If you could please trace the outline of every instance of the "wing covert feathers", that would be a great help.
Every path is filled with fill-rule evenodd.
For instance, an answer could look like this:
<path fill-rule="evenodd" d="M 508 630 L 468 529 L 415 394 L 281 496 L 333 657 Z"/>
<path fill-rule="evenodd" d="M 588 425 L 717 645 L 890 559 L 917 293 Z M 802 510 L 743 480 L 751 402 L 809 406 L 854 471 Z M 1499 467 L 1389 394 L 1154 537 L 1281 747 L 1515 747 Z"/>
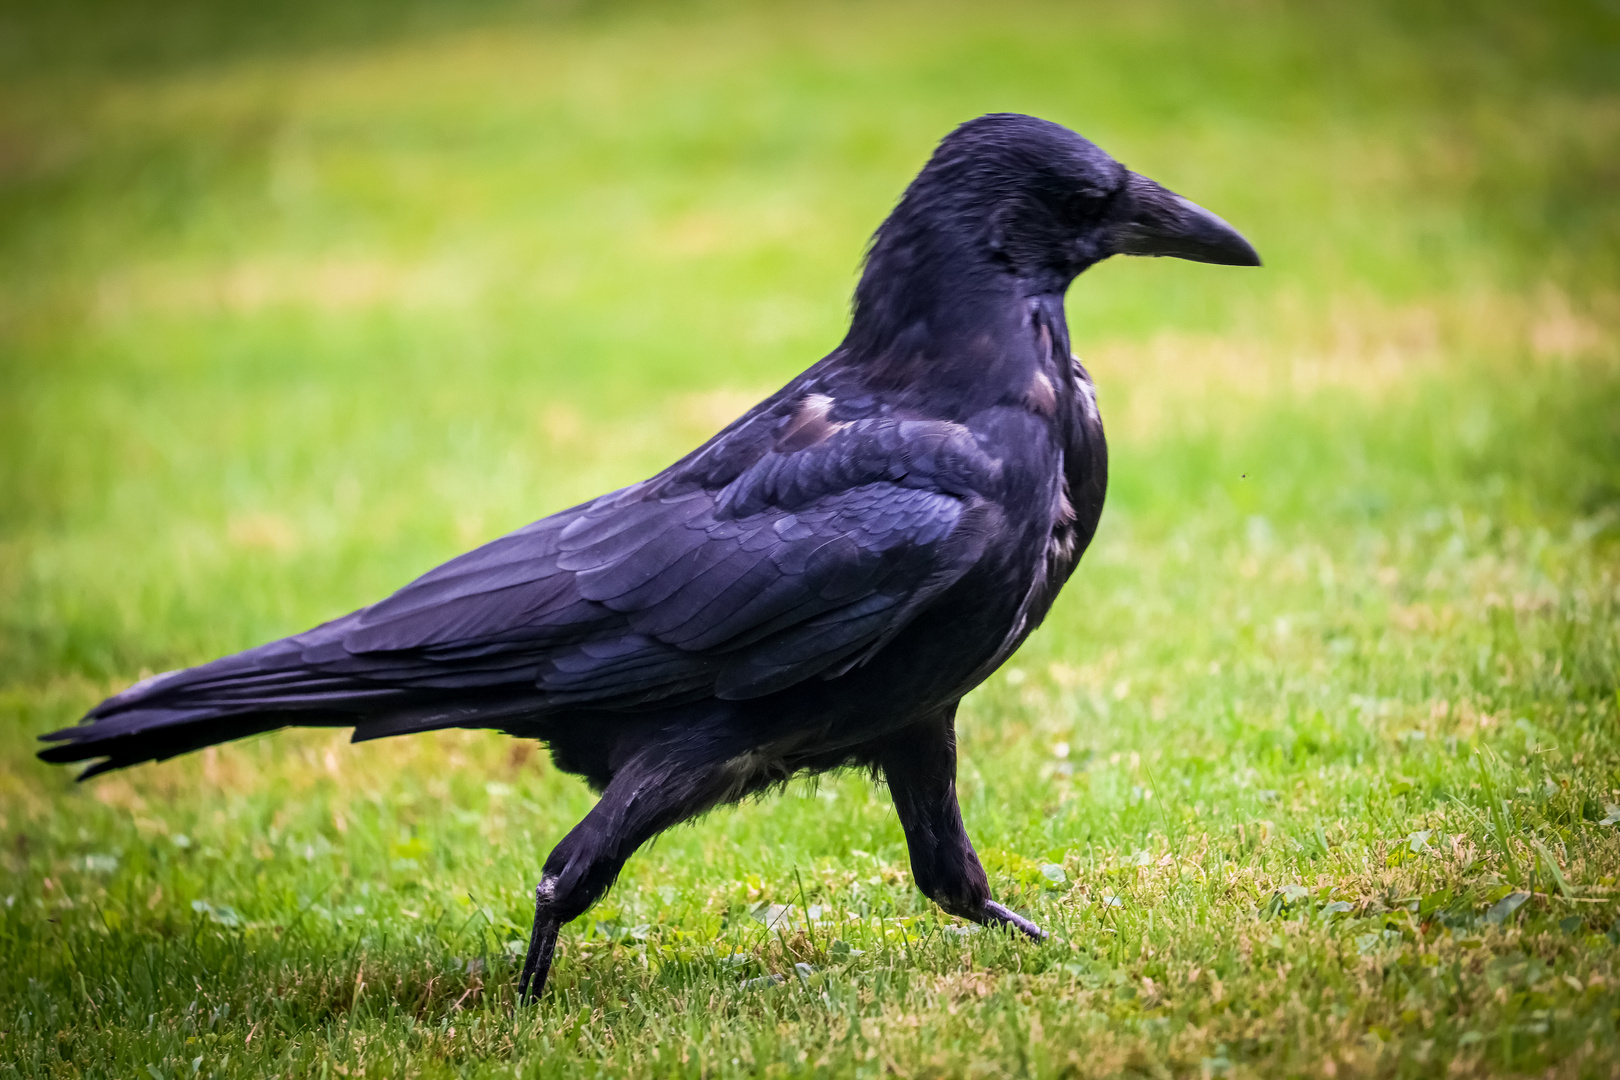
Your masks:
<path fill-rule="evenodd" d="M 356 739 L 445 726 L 497 726 L 562 707 L 630 710 L 706 696 L 740 700 L 770 694 L 813 677 L 835 677 L 871 656 L 978 559 L 987 527 L 981 493 L 996 482 L 999 465 L 984 456 L 965 428 L 943 422 L 877 419 L 828 427 L 825 438 L 787 453 L 758 452 L 719 487 L 701 485 L 676 470 L 534 523 L 438 567 L 378 604 L 296 636 L 137 685 L 92 709 L 90 723 L 50 734 L 47 761 L 107 756 L 95 772 L 289 724 L 357 725 Z"/>

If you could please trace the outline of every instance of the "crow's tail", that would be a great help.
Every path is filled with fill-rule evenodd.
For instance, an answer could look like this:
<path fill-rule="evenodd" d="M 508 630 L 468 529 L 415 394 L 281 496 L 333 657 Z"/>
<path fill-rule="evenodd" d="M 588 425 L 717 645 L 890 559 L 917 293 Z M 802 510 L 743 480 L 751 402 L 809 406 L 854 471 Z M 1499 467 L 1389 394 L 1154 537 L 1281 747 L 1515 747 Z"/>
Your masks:
<path fill-rule="evenodd" d="M 523 737 L 544 737 L 538 726 L 543 711 L 532 680 L 442 679 L 425 685 L 423 679 L 402 678 L 399 662 L 383 655 L 360 662 L 351 655 L 345 665 L 324 663 L 344 628 L 343 619 L 301 634 L 195 667 L 151 677 L 95 706 L 81 723 L 40 737 L 55 744 L 37 755 L 50 763 L 95 760 L 78 779 L 148 761 L 163 760 L 197 749 L 286 727 L 354 727 L 354 741 L 449 728 L 492 728 Z"/>
<path fill-rule="evenodd" d="M 40 752 L 39 757 L 54 764 L 101 758 L 82 773 L 80 779 L 145 761 L 162 760 L 196 749 L 288 726 L 350 726 L 401 703 L 402 688 L 312 670 L 305 662 L 298 637 L 272 643 L 199 666 L 151 677 L 95 706 L 81 723 L 40 737 L 58 744 Z"/>

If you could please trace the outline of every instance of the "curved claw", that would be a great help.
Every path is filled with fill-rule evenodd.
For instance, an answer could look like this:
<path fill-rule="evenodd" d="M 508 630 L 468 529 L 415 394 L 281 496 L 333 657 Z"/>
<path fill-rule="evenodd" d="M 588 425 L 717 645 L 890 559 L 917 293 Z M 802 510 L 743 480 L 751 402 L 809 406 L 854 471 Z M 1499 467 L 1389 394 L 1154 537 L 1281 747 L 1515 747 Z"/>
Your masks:
<path fill-rule="evenodd" d="M 519 1004 L 529 1004 L 538 1000 L 548 976 L 561 923 L 550 913 L 548 901 L 552 898 L 545 881 L 537 889 L 536 915 L 524 964 L 519 976 L 517 991 Z"/>
<path fill-rule="evenodd" d="M 1047 934 L 1040 927 L 995 901 L 986 901 L 978 921 L 985 925 L 993 926 L 997 925 L 1015 928 L 1037 942 L 1045 941 Z"/>

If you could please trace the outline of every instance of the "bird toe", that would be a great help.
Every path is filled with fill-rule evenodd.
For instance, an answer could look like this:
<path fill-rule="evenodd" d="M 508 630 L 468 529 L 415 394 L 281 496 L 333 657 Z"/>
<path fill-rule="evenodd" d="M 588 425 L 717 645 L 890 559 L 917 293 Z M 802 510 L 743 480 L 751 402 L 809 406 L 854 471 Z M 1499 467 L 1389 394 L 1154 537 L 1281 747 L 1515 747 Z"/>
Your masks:
<path fill-rule="evenodd" d="M 1038 925 L 994 901 L 986 901 L 982 921 L 988 925 L 998 925 L 1013 928 L 1023 933 L 1036 942 L 1044 941 L 1048 936 Z"/>

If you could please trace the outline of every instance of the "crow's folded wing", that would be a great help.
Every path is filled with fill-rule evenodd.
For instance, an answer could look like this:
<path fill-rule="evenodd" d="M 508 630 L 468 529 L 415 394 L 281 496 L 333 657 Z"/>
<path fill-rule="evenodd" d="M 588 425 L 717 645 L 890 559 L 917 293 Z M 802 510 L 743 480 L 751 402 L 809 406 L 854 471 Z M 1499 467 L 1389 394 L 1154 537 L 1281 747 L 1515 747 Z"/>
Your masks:
<path fill-rule="evenodd" d="M 717 491 L 674 471 L 533 524 L 446 564 L 382 602 L 309 636 L 305 659 L 314 668 L 402 685 L 451 689 L 536 686 L 547 703 L 621 708 L 709 696 L 737 699 L 761 696 L 813 677 L 832 678 L 869 658 L 978 560 L 1001 515 L 992 499 L 1000 465 L 982 454 L 965 428 L 943 422 L 880 420 L 848 423 L 815 445 L 789 453 L 768 452 Z"/>

